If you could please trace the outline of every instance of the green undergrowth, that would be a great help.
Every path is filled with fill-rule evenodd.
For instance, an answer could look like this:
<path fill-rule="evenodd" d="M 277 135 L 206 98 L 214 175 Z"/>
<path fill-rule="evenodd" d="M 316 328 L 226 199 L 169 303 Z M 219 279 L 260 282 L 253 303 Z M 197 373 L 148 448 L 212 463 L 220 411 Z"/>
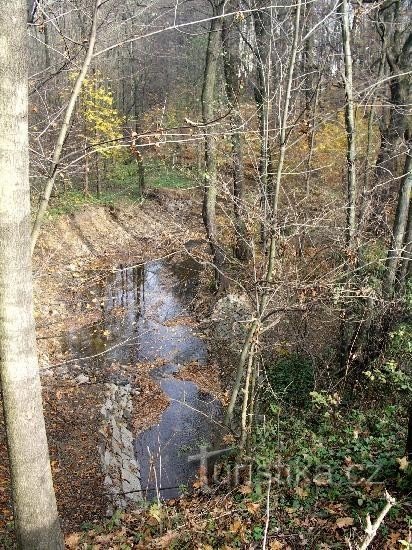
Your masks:
<path fill-rule="evenodd" d="M 286 506 L 304 507 L 313 506 L 320 500 L 331 502 L 338 501 L 350 507 L 358 515 L 375 511 L 374 497 L 380 497 L 382 487 L 386 484 L 395 490 L 402 489 L 410 479 L 400 467 L 400 461 L 405 453 L 406 429 L 406 412 L 401 408 L 392 406 L 366 411 L 337 408 L 332 412 L 319 412 L 316 406 L 301 417 L 293 417 L 286 411 L 279 411 L 279 416 L 271 419 L 256 429 L 253 447 L 256 465 L 260 473 L 269 471 L 275 474 L 276 481 L 284 490 L 281 501 Z"/>
<path fill-rule="evenodd" d="M 196 181 L 194 181 L 193 175 L 187 171 L 180 169 L 172 168 L 163 163 L 158 162 L 154 162 L 147 165 L 145 172 L 148 188 L 159 188 L 182 189 L 193 187 L 197 185 Z"/>
<path fill-rule="evenodd" d="M 88 205 L 95 206 L 108 206 L 116 204 L 120 202 L 133 202 L 134 198 L 133 196 L 126 193 L 114 192 L 104 192 L 99 196 L 92 194 L 85 194 L 81 191 L 71 190 L 60 194 L 52 199 L 47 213 L 48 218 L 52 219 L 64 214 L 71 214 L 80 208 Z"/>
<path fill-rule="evenodd" d="M 312 402 L 300 414 L 290 414 L 287 408 L 272 411 L 255 429 L 251 448 L 244 456 L 238 454 L 237 466 L 232 457 L 215 472 L 215 482 L 206 489 L 197 481 L 192 492 L 172 501 L 147 503 L 136 511 L 127 514 L 117 513 L 110 521 L 86 525 L 83 533 L 72 534 L 73 547 L 90 548 L 128 548 L 214 549 L 261 548 L 265 534 L 268 501 L 270 510 L 267 535 L 267 549 L 288 550 L 302 547 L 317 549 L 346 549 L 350 539 L 354 549 L 363 540 L 367 514 L 375 519 L 386 504 L 385 489 L 396 498 L 396 503 L 389 512 L 375 540 L 376 548 L 384 548 L 388 541 L 397 541 L 390 548 L 406 548 L 412 517 L 412 510 L 409 495 L 411 489 L 412 473 L 404 457 L 405 425 L 405 411 L 397 407 L 389 406 L 367 411 L 353 410 L 325 399 L 327 406 L 314 393 Z"/>
<path fill-rule="evenodd" d="M 49 207 L 47 211 L 47 219 L 53 219 L 64 214 L 71 214 L 77 211 L 78 209 L 88 205 L 97 206 L 108 206 L 127 203 L 137 203 L 143 200 L 137 187 L 137 173 L 135 164 L 128 165 L 118 165 L 110 174 L 110 179 L 107 186 L 110 190 L 103 191 L 98 197 L 96 193 L 90 193 L 86 194 L 82 191 L 75 189 L 63 192 L 58 192 L 55 196 L 51 198 Z M 190 176 L 182 172 L 176 170 L 172 170 L 163 165 L 156 164 L 148 167 L 145 172 L 146 184 L 146 189 L 157 189 L 161 188 L 170 189 L 184 189 L 196 186 L 196 184 Z M 33 211 L 36 211 L 36 205 L 33 205 Z"/>
<path fill-rule="evenodd" d="M 178 168 L 173 168 L 164 162 L 158 161 L 147 161 L 144 166 L 144 170 L 145 184 L 147 189 L 156 188 L 182 189 L 192 187 L 196 185 L 193 174 L 186 170 Z M 138 174 L 138 166 L 136 162 L 130 162 L 126 163 L 118 163 L 111 168 L 108 178 L 109 183 L 112 187 L 129 188 L 135 187 L 139 179 Z"/>
<path fill-rule="evenodd" d="M 265 394 L 265 403 L 270 406 L 274 402 L 274 395 L 277 400 L 286 402 L 296 407 L 303 408 L 307 406 L 310 401 L 310 393 L 314 387 L 314 367 L 311 359 L 305 356 L 296 353 L 292 353 L 279 358 L 265 369 L 265 374 L 268 390 Z"/>
<path fill-rule="evenodd" d="M 87 205 L 108 206 L 120 203 L 136 203 L 142 200 L 138 186 L 137 164 L 119 162 L 109 168 L 106 181 L 101 184 L 103 190 L 99 196 L 94 192 L 86 194 L 81 190 L 72 189 L 64 192 L 58 191 L 55 196 L 51 198 L 47 216 L 51 219 L 63 214 L 70 214 Z M 171 168 L 160 162 L 150 162 L 145 167 L 145 181 L 147 189 L 183 189 L 192 188 L 198 185 L 193 175 L 186 171 Z M 32 211 L 36 210 L 35 204 Z"/>
<path fill-rule="evenodd" d="M 408 400 L 399 399 L 400 391 L 411 392 L 412 386 L 396 369 L 383 370 L 383 366 L 396 364 L 400 369 L 408 365 L 400 360 L 410 356 L 410 326 L 403 322 L 393 332 L 381 363 L 375 365 L 374 374 L 362 373 L 362 399 L 324 390 L 314 386 L 314 364 L 306 355 L 292 354 L 277 358 L 265 371 L 266 383 L 272 388 L 265 393 L 261 403 L 264 414 L 258 415 L 247 451 L 234 453 L 214 469 L 214 479 L 206 487 L 198 480 L 191 489 L 179 498 L 168 502 L 147 503 L 131 514 L 119 514 L 110 522 L 89 525 L 83 533 L 75 534 L 77 547 L 92 548 L 104 543 L 120 548 L 222 549 L 261 548 L 267 531 L 266 549 L 275 550 L 291 550 L 302 547 L 319 550 L 348 548 L 348 539 L 353 548 L 359 548 L 364 538 L 368 515 L 374 521 L 385 507 L 388 493 L 396 500 L 379 529 L 371 548 L 411 549 L 412 527 L 412 467 L 405 455 Z M 271 515 L 267 522 L 267 507 Z"/>
<path fill-rule="evenodd" d="M 405 456 L 406 428 L 407 424 L 406 411 L 401 407 L 389 406 L 364 411 L 341 406 L 333 396 L 328 400 L 326 396 L 312 392 L 314 403 L 303 415 L 293 415 L 286 409 L 273 410 L 273 416 L 255 430 L 253 450 L 255 472 L 254 488 L 257 498 L 264 498 L 269 476 L 272 480 L 274 497 L 273 505 L 278 508 L 280 517 L 272 523 L 273 530 L 281 522 L 284 535 L 294 533 L 311 548 L 317 548 L 314 542 L 331 543 L 333 548 L 346 548 L 345 537 L 357 540 L 362 538 L 367 514 L 375 519 L 386 504 L 385 490 L 395 497 L 397 502 L 390 511 L 378 538 L 381 542 L 393 532 L 403 532 L 406 540 L 412 516 L 412 504 L 409 499 L 409 493 L 412 489 L 412 472 Z"/>

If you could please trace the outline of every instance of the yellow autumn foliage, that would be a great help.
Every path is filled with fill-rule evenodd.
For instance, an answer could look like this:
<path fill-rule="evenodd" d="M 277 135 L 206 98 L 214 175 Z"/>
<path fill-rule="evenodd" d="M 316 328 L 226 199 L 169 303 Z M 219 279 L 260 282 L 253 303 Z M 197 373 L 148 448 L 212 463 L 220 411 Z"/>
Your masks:
<path fill-rule="evenodd" d="M 114 105 L 114 99 L 111 91 L 101 84 L 101 76 L 98 73 L 85 79 L 83 84 L 81 96 L 81 111 L 85 124 L 85 136 L 87 140 L 91 145 L 95 145 L 95 149 L 102 157 L 119 159 L 124 154 L 117 141 L 121 139 L 123 135 L 122 128 L 125 122 L 125 118 L 118 111 Z"/>
<path fill-rule="evenodd" d="M 318 129 L 315 140 L 314 159 L 314 164 L 316 167 L 323 168 L 323 172 L 332 175 L 337 173 L 341 173 L 345 165 L 346 154 L 347 150 L 347 140 L 345 126 L 344 111 L 339 111 L 334 119 L 326 122 Z M 357 108 L 356 115 L 356 143 L 357 157 L 358 161 L 365 159 L 367 151 L 368 119 L 363 115 L 363 111 Z M 371 163 L 376 156 L 379 145 L 379 133 L 378 129 L 375 125 L 373 128 L 371 146 Z"/>

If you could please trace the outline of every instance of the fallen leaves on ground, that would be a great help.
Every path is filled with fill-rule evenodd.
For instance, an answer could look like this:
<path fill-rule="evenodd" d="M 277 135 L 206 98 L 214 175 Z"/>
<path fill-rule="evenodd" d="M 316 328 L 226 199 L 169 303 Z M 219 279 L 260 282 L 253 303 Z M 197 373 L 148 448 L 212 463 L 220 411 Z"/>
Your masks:
<path fill-rule="evenodd" d="M 338 528 L 344 528 L 352 526 L 354 523 L 354 519 L 351 517 L 348 516 L 346 517 L 337 518 L 335 523 Z"/>
<path fill-rule="evenodd" d="M 409 464 L 408 458 L 405 456 L 401 458 L 397 458 L 397 461 L 399 465 L 399 469 L 403 471 L 404 471 L 408 468 Z"/>

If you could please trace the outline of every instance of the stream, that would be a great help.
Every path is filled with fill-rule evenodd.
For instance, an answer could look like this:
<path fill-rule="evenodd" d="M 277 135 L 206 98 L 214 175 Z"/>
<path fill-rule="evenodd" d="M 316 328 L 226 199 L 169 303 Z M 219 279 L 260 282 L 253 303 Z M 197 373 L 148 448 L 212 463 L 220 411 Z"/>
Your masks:
<path fill-rule="evenodd" d="M 185 365 L 195 362 L 207 369 L 208 355 L 206 343 L 191 328 L 189 307 L 196 290 L 200 267 L 190 256 L 178 261 L 156 260 L 137 267 L 122 267 L 110 276 L 96 292 L 105 296 L 102 302 L 103 320 L 81 331 L 67 334 L 66 348 L 78 358 L 99 355 L 91 360 L 96 369 L 116 363 L 125 364 L 149 363 L 155 365 L 149 374 L 170 400 L 158 423 L 137 434 L 131 434 L 126 427 L 127 408 L 130 412 L 130 395 L 134 390 L 127 381 L 113 377 L 108 386 L 112 394 L 102 409 L 113 438 L 111 449 L 106 442 L 101 454 L 106 476 L 105 484 L 114 497 L 116 506 L 127 506 L 127 494 L 132 500 L 162 498 L 166 499 L 178 496 L 181 488 L 193 482 L 200 466 L 198 461 L 188 462 L 188 456 L 198 454 L 200 445 L 213 446 L 219 439 L 219 420 L 222 412 L 220 402 L 190 381 L 179 380 L 176 376 Z M 114 469 L 120 469 L 120 475 L 113 474 Z M 119 398 L 123 403 L 119 408 Z"/>

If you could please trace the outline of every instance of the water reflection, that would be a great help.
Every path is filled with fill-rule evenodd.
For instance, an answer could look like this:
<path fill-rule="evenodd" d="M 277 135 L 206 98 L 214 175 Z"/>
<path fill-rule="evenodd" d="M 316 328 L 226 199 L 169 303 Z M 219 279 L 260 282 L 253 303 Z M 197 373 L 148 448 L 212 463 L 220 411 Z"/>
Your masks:
<path fill-rule="evenodd" d="M 117 362 L 123 364 L 162 361 L 162 366 L 152 369 L 151 375 L 170 399 L 170 404 L 162 415 L 159 424 L 150 428 L 137 437 L 135 443 L 136 455 L 141 467 L 142 488 L 147 489 L 148 498 L 154 497 L 158 488 L 163 499 L 178 495 L 178 487 L 191 481 L 197 469 L 197 464 L 187 462 L 187 456 L 197 450 L 200 444 L 212 443 L 211 434 L 217 435 L 217 424 L 212 420 L 219 418 L 221 411 L 219 403 L 209 395 L 202 393 L 194 383 L 177 379 L 173 376 L 188 362 L 196 361 L 207 369 L 207 348 L 205 343 L 185 321 L 188 306 L 193 297 L 198 280 L 199 266 L 195 261 L 189 257 L 179 262 L 154 261 L 137 268 L 125 268 L 115 273 L 109 280 L 97 285 L 92 292 L 102 300 L 103 319 L 81 331 L 68 334 L 67 348 L 79 357 L 96 355 L 110 348 L 107 352 L 92 361 L 96 367 Z"/>

